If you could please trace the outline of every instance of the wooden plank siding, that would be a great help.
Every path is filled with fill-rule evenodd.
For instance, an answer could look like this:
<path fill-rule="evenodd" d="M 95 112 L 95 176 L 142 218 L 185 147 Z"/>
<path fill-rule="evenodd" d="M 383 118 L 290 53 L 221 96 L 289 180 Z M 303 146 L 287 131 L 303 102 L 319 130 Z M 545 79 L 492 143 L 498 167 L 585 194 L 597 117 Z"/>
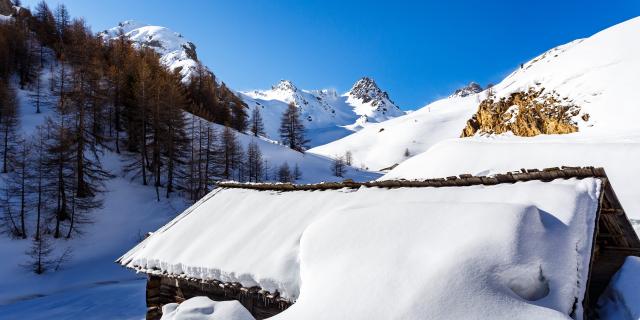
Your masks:
<path fill-rule="evenodd" d="M 146 299 L 147 307 L 146 320 L 157 320 L 161 318 L 162 314 L 161 309 L 163 305 L 170 303 L 180 303 L 188 299 L 198 296 L 206 296 L 215 301 L 225 301 L 234 300 L 238 301 L 258 320 L 267 318 L 276 315 L 289 307 L 292 303 L 279 297 L 277 293 L 272 293 L 262 290 L 258 287 L 248 288 L 243 287 L 238 283 L 225 283 L 217 281 L 203 281 L 196 279 L 190 279 L 156 275 L 148 275 Z"/>

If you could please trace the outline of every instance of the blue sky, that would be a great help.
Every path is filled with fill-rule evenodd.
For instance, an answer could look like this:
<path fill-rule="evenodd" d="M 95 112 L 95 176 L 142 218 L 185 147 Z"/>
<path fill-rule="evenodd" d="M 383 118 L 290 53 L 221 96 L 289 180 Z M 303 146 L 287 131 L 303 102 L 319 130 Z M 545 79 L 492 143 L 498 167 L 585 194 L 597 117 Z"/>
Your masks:
<path fill-rule="evenodd" d="M 50 0 L 51 7 L 61 2 L 67 5 L 72 15 L 85 17 L 95 31 L 101 31 L 123 20 L 134 19 L 144 23 L 165 26 L 181 33 L 196 44 L 199 58 L 232 88 L 239 90 L 266 88 L 281 79 L 290 79 L 299 87 L 307 89 L 334 88 L 341 92 L 347 90 L 361 76 L 372 76 L 395 102 L 405 109 L 413 109 L 443 96 L 470 81 L 476 81 L 483 85 L 498 82 L 514 68 L 545 50 L 581 37 L 586 37 L 602 29 L 640 15 L 640 1 L 632 0 L 591 1 L 566 0 L 508 1 L 381 1 L 221 0 L 210 1 L 198 0 L 165 1 L 151 0 Z M 23 4 L 34 7 L 37 0 L 23 0 Z"/>

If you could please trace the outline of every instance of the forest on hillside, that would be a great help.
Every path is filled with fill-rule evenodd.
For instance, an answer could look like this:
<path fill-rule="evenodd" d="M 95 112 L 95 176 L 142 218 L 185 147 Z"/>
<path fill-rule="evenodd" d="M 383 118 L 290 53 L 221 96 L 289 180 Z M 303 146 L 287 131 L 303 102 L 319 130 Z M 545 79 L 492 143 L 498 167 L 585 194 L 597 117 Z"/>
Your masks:
<path fill-rule="evenodd" d="M 104 198 L 105 182 L 115 174 L 106 170 L 102 160 L 106 152 L 116 153 L 126 160 L 123 166 L 125 173 L 139 183 L 153 187 L 158 201 L 176 194 L 194 202 L 213 189 L 217 180 L 232 180 L 258 182 L 269 180 L 293 182 L 303 174 L 297 164 L 292 169 L 286 162 L 271 168 L 264 160 L 258 144 L 252 141 L 245 150 L 238 141 L 238 134 L 263 135 L 263 124 L 258 109 L 251 112 L 238 96 L 200 63 L 190 81 L 182 81 L 178 70 L 169 71 L 161 63 L 157 53 L 147 48 L 137 49 L 124 37 L 106 41 L 93 33 L 83 19 L 72 18 L 63 4 L 51 9 L 43 0 L 31 12 L 23 8 L 10 19 L 0 22 L 0 168 L 2 179 L 0 183 L 0 206 L 2 210 L 2 230 L 15 239 L 30 239 L 33 243 L 28 254 L 33 262 L 27 267 L 39 274 L 57 268 L 69 256 L 51 257 L 53 239 L 70 238 L 83 233 L 83 226 L 92 222 L 92 210 L 100 207 Z M 294 150 L 304 152 L 306 145 L 303 126 L 296 107 L 292 105 L 282 117 L 281 137 L 284 144 Z M 46 115 L 46 120 L 32 132 L 22 132 L 20 104 L 32 108 L 29 112 Z M 29 90 L 28 101 L 19 101 L 17 90 Z"/>

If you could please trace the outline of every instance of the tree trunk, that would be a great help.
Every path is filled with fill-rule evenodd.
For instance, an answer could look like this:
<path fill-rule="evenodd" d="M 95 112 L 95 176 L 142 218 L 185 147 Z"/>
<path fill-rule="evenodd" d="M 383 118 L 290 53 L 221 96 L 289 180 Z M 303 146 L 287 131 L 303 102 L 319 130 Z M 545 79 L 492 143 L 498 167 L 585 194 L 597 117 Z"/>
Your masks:
<path fill-rule="evenodd" d="M 22 238 L 26 240 L 27 236 L 25 224 L 26 202 L 25 196 L 26 188 L 26 179 L 25 175 L 26 159 L 22 158 L 23 162 L 21 164 L 21 191 L 20 189 L 21 195 L 20 215 L 21 217 L 21 228 Z"/>
<path fill-rule="evenodd" d="M 8 139 L 9 133 L 9 127 L 10 127 L 8 123 L 4 123 L 4 140 L 3 147 L 4 151 L 3 156 L 3 168 L 2 172 L 7 174 L 8 170 L 8 162 L 7 164 L 8 159 L 8 155 L 9 143 Z"/>

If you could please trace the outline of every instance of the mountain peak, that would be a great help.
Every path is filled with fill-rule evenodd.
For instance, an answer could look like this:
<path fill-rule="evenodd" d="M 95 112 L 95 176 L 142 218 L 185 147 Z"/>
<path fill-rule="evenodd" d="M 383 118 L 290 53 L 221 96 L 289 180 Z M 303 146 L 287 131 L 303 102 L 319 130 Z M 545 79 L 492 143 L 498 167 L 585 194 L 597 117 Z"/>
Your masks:
<path fill-rule="evenodd" d="M 276 91 L 289 91 L 294 92 L 298 91 L 297 87 L 289 80 L 280 80 L 278 83 L 272 86 L 272 90 Z"/>
<path fill-rule="evenodd" d="M 348 93 L 346 93 L 348 100 L 354 107 L 355 113 L 361 116 L 367 116 L 363 118 L 364 123 L 369 121 L 378 122 L 384 121 L 404 114 L 394 103 L 390 98 L 387 92 L 380 89 L 375 81 L 369 77 L 363 77 L 356 82 Z"/>
<path fill-rule="evenodd" d="M 198 60 L 196 52 L 196 46 L 184 38 L 181 34 L 174 32 L 166 27 L 149 25 L 138 22 L 134 20 L 121 21 L 117 26 L 99 33 L 99 35 L 106 41 L 123 36 L 132 42 L 136 48 L 140 48 L 144 47 L 152 49 L 161 55 L 161 60 L 164 65 L 171 70 L 179 70 L 182 76 L 184 81 L 188 81 L 193 70 L 195 70 Z"/>
<path fill-rule="evenodd" d="M 363 103 L 367 103 L 371 101 L 380 101 L 386 99 L 392 104 L 393 104 L 388 95 L 387 92 L 381 90 L 373 79 L 368 77 L 363 77 L 356 82 L 351 89 L 348 94 L 352 97 L 357 99 L 361 99 Z"/>
<path fill-rule="evenodd" d="M 458 89 L 449 97 L 464 97 L 484 91 L 483 90 L 483 88 L 478 84 L 474 82 L 470 82 L 468 85 Z"/>
<path fill-rule="evenodd" d="M 360 86 L 364 85 L 377 87 L 377 85 L 375 81 L 371 78 L 366 76 L 361 78 L 353 85 L 356 86 L 360 85 Z"/>

